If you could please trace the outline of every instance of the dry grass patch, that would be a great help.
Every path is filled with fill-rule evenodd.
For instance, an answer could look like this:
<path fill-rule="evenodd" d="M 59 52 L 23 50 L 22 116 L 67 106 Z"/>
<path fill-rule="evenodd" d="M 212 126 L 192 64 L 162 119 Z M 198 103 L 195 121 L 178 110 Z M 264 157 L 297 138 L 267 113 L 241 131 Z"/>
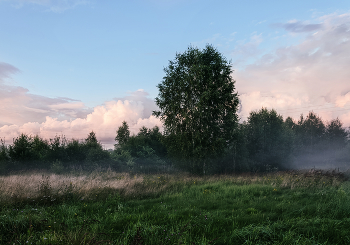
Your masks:
<path fill-rule="evenodd" d="M 72 174 L 35 173 L 27 174 L 18 174 L 6 176 L 0 176 L 0 197 L 2 202 L 11 203 L 25 200 L 41 198 L 47 196 L 53 196 L 56 198 L 68 194 L 73 194 L 83 199 L 92 198 L 95 194 L 107 189 L 109 193 L 117 192 L 124 197 L 137 197 L 180 192 L 185 186 L 197 185 L 206 183 L 225 182 L 229 184 L 241 185 L 258 184 L 269 185 L 282 188 L 314 187 L 333 186 L 339 186 L 346 178 L 342 173 L 312 170 L 310 171 L 298 171 L 280 172 L 265 174 L 217 175 L 211 176 L 192 176 L 186 173 L 175 174 L 149 175 L 141 174 L 119 173 L 111 171 L 104 172 L 96 171 L 89 174 L 82 174 L 78 175 Z"/>

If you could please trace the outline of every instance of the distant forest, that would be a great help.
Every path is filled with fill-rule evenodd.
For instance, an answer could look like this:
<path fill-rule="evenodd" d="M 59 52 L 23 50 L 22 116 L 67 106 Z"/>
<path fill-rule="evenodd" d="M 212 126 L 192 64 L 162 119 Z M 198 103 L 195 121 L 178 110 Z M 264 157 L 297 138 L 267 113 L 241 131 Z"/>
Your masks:
<path fill-rule="evenodd" d="M 335 168 L 340 166 L 344 168 L 350 168 L 350 152 L 349 129 L 344 128 L 340 119 L 335 119 L 329 122 L 325 122 L 312 111 L 305 118 L 302 114 L 297 122 L 289 117 L 285 119 L 274 110 L 263 109 L 251 112 L 246 122 L 237 124 L 233 129 L 233 138 L 227 142 L 224 154 L 214 155 L 206 160 L 206 169 L 205 174 L 224 174 L 248 172 L 267 172 L 310 167 Z M 67 139 L 63 136 L 57 136 L 52 139 L 42 139 L 41 137 L 22 134 L 14 140 L 12 144 L 8 145 L 1 138 L 0 153 L 0 173 L 5 174 L 14 171 L 34 169 L 45 169 L 60 173 L 79 168 L 86 170 L 92 170 L 98 167 L 105 168 L 110 168 L 116 171 L 128 171 L 144 173 L 157 173 L 162 172 L 185 171 L 195 174 L 204 174 L 201 170 L 183 159 L 181 160 L 168 149 L 172 144 L 172 140 L 165 132 L 161 133 L 158 127 L 150 128 L 142 127 L 136 135 L 130 135 L 128 123 L 124 122 L 116 132 L 116 142 L 114 150 L 104 150 L 101 143 L 97 139 L 94 132 L 89 133 L 85 140 Z"/>

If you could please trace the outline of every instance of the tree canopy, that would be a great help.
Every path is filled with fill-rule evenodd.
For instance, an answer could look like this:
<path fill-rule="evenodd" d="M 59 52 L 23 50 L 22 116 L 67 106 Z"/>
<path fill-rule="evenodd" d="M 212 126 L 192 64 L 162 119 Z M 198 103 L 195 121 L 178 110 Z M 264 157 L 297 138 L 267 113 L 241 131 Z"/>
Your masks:
<path fill-rule="evenodd" d="M 239 102 L 237 93 L 235 91 L 234 81 L 231 77 L 231 65 L 212 45 L 208 45 L 202 50 L 190 46 L 186 52 L 177 54 L 174 60 L 169 62 L 169 66 L 164 69 L 166 74 L 163 78 L 163 80 L 158 86 L 159 92 L 156 103 L 161 110 L 152 112 L 154 115 L 162 120 L 168 141 L 168 149 L 170 154 L 181 161 L 190 160 L 190 170 L 196 172 L 205 171 L 207 159 L 222 154 L 228 143 L 232 140 L 235 127 L 237 126 L 238 117 L 236 113 Z"/>
<path fill-rule="evenodd" d="M 289 118 L 286 123 L 283 121 L 283 117 L 274 110 L 269 110 L 265 107 L 260 110 L 251 112 L 248 118 L 246 134 L 248 151 L 251 158 L 255 163 L 254 167 L 256 171 L 265 171 L 273 169 L 280 169 L 282 164 L 292 152 L 292 139 L 293 141 L 292 131 Z"/>
<path fill-rule="evenodd" d="M 128 140 L 130 136 L 129 126 L 128 125 L 126 121 L 123 121 L 122 124 L 123 125 L 119 127 L 117 131 L 117 136 L 115 138 L 116 142 L 117 140 L 118 145 L 122 145 L 126 143 Z M 116 144 L 115 146 L 117 146 Z"/>
<path fill-rule="evenodd" d="M 327 124 L 326 129 L 326 136 L 329 142 L 335 147 L 342 147 L 346 145 L 347 138 L 348 134 L 344 128 L 342 122 L 337 118 L 333 120 L 332 120 Z"/>
<path fill-rule="evenodd" d="M 307 150 L 313 150 L 316 145 L 321 144 L 324 139 L 325 139 L 326 127 L 323 122 L 321 118 L 313 112 L 311 110 L 306 117 L 305 119 L 302 113 L 300 116 L 300 118 L 295 126 L 295 131 L 297 138 L 297 143 L 298 147 L 304 151 Z"/>

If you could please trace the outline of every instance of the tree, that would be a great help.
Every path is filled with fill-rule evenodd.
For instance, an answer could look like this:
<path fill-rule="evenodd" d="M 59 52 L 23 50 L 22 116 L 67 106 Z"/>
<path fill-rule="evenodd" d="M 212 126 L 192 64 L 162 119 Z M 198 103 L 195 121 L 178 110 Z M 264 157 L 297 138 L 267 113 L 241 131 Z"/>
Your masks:
<path fill-rule="evenodd" d="M 35 160 L 44 161 L 47 156 L 49 149 L 49 145 L 48 141 L 43 139 L 37 135 L 32 138 L 32 143 L 31 147 L 34 155 L 34 158 Z"/>
<path fill-rule="evenodd" d="M 287 117 L 285 120 L 285 122 L 284 122 L 286 127 L 292 130 L 294 130 L 297 125 L 296 124 L 292 118 L 291 117 Z"/>
<path fill-rule="evenodd" d="M 0 164 L 4 164 L 6 162 L 10 159 L 8 155 L 8 150 L 5 144 L 5 140 L 4 140 L 0 138 Z M 0 169 L 1 171 L 1 167 L 0 165 Z"/>
<path fill-rule="evenodd" d="M 347 138 L 348 134 L 344 128 L 341 126 L 343 125 L 341 121 L 337 118 L 328 123 L 326 127 L 326 137 L 329 142 L 329 144 L 336 148 L 343 147 L 346 145 Z"/>
<path fill-rule="evenodd" d="M 85 138 L 85 143 L 88 148 L 97 148 L 99 144 L 97 140 L 95 132 L 91 131 L 86 139 Z"/>
<path fill-rule="evenodd" d="M 165 161 L 163 160 L 166 155 L 166 149 L 162 142 L 163 135 L 159 132 L 159 128 L 156 126 L 151 129 L 149 129 L 143 126 L 139 129 L 139 133 L 136 135 L 130 136 L 124 144 L 117 146 L 113 154 L 113 157 L 116 161 L 124 163 L 131 169 L 136 170 L 144 170 L 152 168 L 155 170 L 164 167 Z"/>
<path fill-rule="evenodd" d="M 116 143 L 115 148 L 118 144 L 119 146 L 125 144 L 128 140 L 130 136 L 129 126 L 128 125 L 126 121 L 123 121 L 122 124 L 123 125 L 119 127 L 117 131 L 117 137 L 116 135 L 115 140 L 117 141 L 117 145 Z"/>
<path fill-rule="evenodd" d="M 247 147 L 247 132 L 248 126 L 246 122 L 238 124 L 235 131 L 234 140 L 229 146 L 226 150 L 226 154 L 222 157 L 216 160 L 215 169 L 214 167 L 214 172 L 220 174 L 224 173 L 225 174 L 231 173 L 246 172 L 253 170 L 250 165 L 249 153 Z"/>
<path fill-rule="evenodd" d="M 305 120 L 303 116 L 304 115 L 301 115 L 295 130 L 299 143 L 298 142 L 299 147 L 303 147 L 303 149 L 313 150 L 315 145 L 319 144 L 323 139 L 324 141 L 325 137 L 326 128 L 321 118 L 317 116 L 314 112 L 310 111 Z"/>
<path fill-rule="evenodd" d="M 69 142 L 68 143 L 66 149 L 68 161 L 75 163 L 83 163 L 86 158 L 87 153 L 86 152 L 86 148 L 84 143 L 80 143 L 79 140 L 75 139 L 73 139 Z"/>
<path fill-rule="evenodd" d="M 49 147 L 48 156 L 48 160 L 53 161 L 67 161 L 68 159 L 67 153 L 65 149 L 66 148 L 67 140 L 63 134 L 61 137 L 57 135 L 54 138 L 49 140 Z"/>
<path fill-rule="evenodd" d="M 166 156 L 167 152 L 166 153 L 166 148 L 163 143 L 163 136 L 161 132 L 159 131 L 159 127 L 155 125 L 152 129 L 148 129 L 144 126 L 142 127 L 141 127 L 139 132 L 136 136 L 143 142 L 142 145 L 147 146 L 153 149 L 154 150 L 156 155 L 163 158 Z"/>
<path fill-rule="evenodd" d="M 164 132 L 168 140 L 167 147 L 170 154 L 181 162 L 190 161 L 190 170 L 197 173 L 202 172 L 204 173 L 207 168 L 208 158 L 215 157 L 223 153 L 233 137 L 234 129 L 237 125 L 238 117 L 236 113 L 239 102 L 237 93 L 235 93 L 234 81 L 231 77 L 231 65 L 212 45 L 207 45 L 205 49 L 201 50 L 190 46 L 186 52 L 176 54 L 175 60 L 169 62 L 169 66 L 163 70 L 167 74 L 163 77 L 163 81 L 158 85 L 159 93 L 156 99 L 156 103 L 160 109 L 159 111 L 152 111 L 154 115 L 162 120 L 165 128 Z"/>
<path fill-rule="evenodd" d="M 88 135 L 88 136 L 85 140 L 86 157 L 86 161 L 89 163 L 101 163 L 106 160 L 109 159 L 109 153 L 103 149 L 102 145 L 98 142 L 95 132 L 91 131 Z"/>
<path fill-rule="evenodd" d="M 256 171 L 264 171 L 281 168 L 283 163 L 286 163 L 288 156 L 292 153 L 293 133 L 290 128 L 291 124 L 290 119 L 287 120 L 287 124 L 284 122 L 282 116 L 277 114 L 275 110 L 270 110 L 263 108 L 260 110 L 251 112 L 248 118 L 246 134 L 247 136 L 247 146 L 250 158 L 254 161 L 255 165 L 254 167 Z"/>
<path fill-rule="evenodd" d="M 21 135 L 15 139 L 13 141 L 13 145 L 10 145 L 9 152 L 10 158 L 14 161 L 19 161 L 21 162 L 30 161 L 34 159 L 34 153 L 32 150 L 32 141 L 33 141 L 32 137 L 25 134 L 21 133 Z"/>

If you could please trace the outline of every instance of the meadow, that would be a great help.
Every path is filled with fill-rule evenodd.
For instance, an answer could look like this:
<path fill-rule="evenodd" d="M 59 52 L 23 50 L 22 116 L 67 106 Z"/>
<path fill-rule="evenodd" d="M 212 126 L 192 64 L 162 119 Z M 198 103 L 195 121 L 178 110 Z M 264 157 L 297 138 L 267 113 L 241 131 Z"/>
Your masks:
<path fill-rule="evenodd" d="M 43 171 L 16 173 L 0 176 L 0 244 L 183 244 L 350 244 L 350 184 L 345 175 L 336 171 L 325 172 L 320 170 L 279 172 L 264 174 L 255 174 L 200 176 L 193 176 L 186 173 L 152 175 L 129 173 L 120 173 L 109 170 L 97 170 L 93 172 L 74 171 L 59 174 Z"/>

